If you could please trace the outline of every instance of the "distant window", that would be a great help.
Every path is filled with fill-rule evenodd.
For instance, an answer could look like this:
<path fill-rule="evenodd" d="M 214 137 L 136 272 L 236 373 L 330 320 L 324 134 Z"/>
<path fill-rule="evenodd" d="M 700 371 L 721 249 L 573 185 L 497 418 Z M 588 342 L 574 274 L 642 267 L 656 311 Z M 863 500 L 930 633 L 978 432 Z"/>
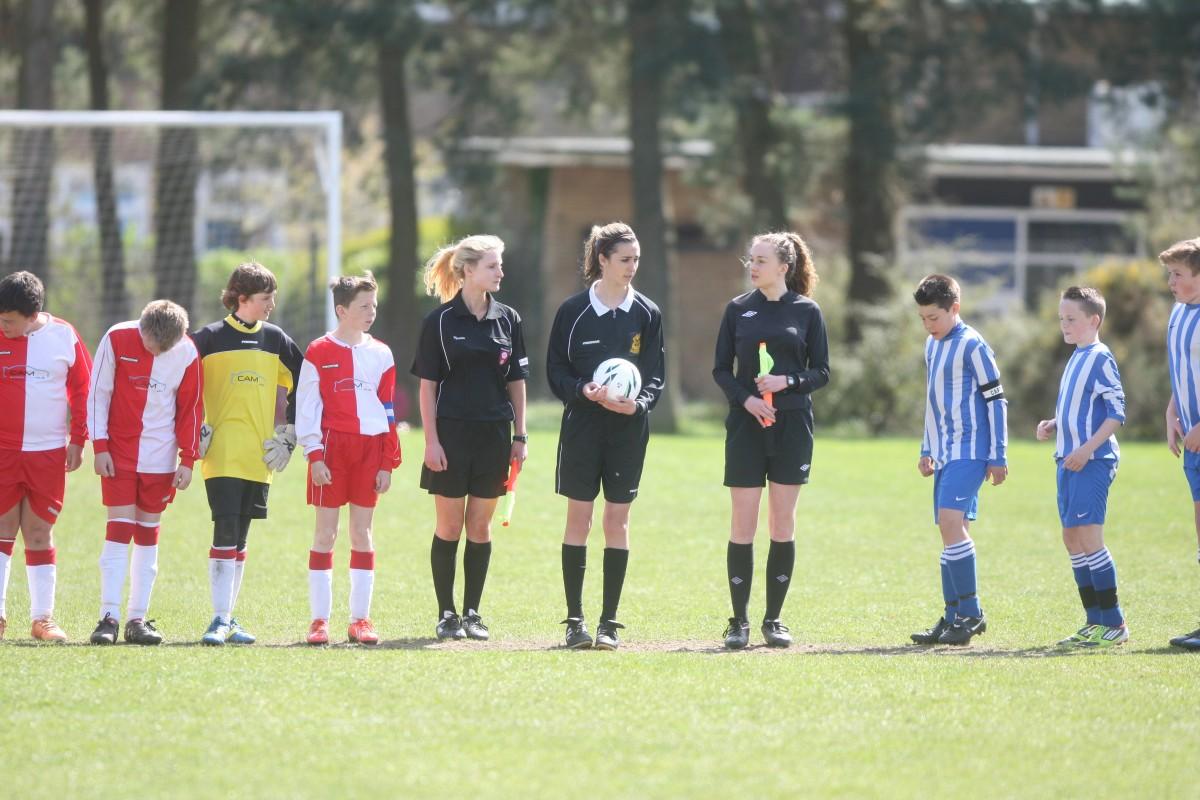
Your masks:
<path fill-rule="evenodd" d="M 1028 250 L 1035 253 L 1108 254 L 1133 254 L 1136 250 L 1136 240 L 1123 225 L 1117 223 L 1085 222 L 1032 221 L 1029 224 L 1029 237 Z"/>
<path fill-rule="evenodd" d="M 1015 220 L 973 219 L 947 217 L 943 218 L 927 218 L 910 220 L 909 227 L 910 248 L 919 249 L 942 246 L 988 253 L 1013 253 L 1016 247 L 1017 227 Z"/>

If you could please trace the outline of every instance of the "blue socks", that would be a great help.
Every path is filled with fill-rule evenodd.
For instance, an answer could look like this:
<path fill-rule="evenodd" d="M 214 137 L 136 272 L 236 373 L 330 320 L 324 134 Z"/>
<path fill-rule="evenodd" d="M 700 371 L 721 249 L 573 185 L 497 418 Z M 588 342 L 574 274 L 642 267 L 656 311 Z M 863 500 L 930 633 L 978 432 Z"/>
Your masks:
<path fill-rule="evenodd" d="M 1106 546 L 1097 551 L 1086 556 L 1099 613 L 1099 623 L 1108 627 L 1116 627 L 1124 624 L 1124 617 L 1118 602 L 1117 591 L 1117 578 L 1115 566 Z"/>
<path fill-rule="evenodd" d="M 946 567 L 956 592 L 958 604 L 957 613 L 959 617 L 981 617 L 982 613 L 976 592 L 977 586 L 975 548 L 971 538 L 943 549 L 943 557 L 946 563 Z"/>
<path fill-rule="evenodd" d="M 1092 583 L 1091 571 L 1088 565 L 1088 557 L 1082 553 L 1070 554 L 1071 565 L 1080 598 L 1086 614 L 1086 623 L 1090 625 L 1095 624 L 1101 624 L 1100 610 L 1097 601 L 1095 589 Z"/>
<path fill-rule="evenodd" d="M 953 580 L 947 562 L 944 550 L 940 557 L 940 567 L 942 588 L 945 607 L 944 618 L 947 624 L 953 624 L 957 615 L 958 599 Z"/>

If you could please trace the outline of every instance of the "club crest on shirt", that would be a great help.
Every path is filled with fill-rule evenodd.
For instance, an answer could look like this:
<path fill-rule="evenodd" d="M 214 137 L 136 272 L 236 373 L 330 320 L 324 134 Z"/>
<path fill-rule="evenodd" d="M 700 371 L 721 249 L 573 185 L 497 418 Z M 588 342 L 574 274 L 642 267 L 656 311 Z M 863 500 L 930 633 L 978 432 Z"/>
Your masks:
<path fill-rule="evenodd" d="M 511 351 L 503 349 L 499 350 L 499 365 L 504 366 L 507 364 L 511 354 Z"/>
<path fill-rule="evenodd" d="M 640 354 L 641 346 L 641 334 L 638 333 L 633 336 L 629 349 L 630 354 L 635 355 Z"/>

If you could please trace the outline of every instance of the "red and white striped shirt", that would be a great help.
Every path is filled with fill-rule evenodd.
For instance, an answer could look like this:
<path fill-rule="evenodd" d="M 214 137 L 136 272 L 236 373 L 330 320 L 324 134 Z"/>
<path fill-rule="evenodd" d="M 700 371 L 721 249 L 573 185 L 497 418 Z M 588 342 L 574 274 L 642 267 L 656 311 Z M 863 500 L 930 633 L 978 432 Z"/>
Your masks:
<path fill-rule="evenodd" d="M 388 446 L 381 469 L 392 470 L 400 463 L 395 417 L 392 404 L 395 385 L 395 366 L 392 352 L 386 345 L 367 334 L 359 345 L 350 346 L 329 333 L 309 344 L 301 369 L 297 391 L 296 424 L 297 439 L 310 462 L 323 459 L 325 430 L 371 436 L 388 433 Z"/>
<path fill-rule="evenodd" d="M 88 425 L 95 451 L 111 453 L 117 472 L 170 473 L 176 471 L 176 453 L 181 465 L 190 468 L 198 457 L 199 430 L 203 417 L 202 392 L 202 367 L 195 344 L 186 334 L 167 352 L 153 356 L 144 345 L 137 320 L 115 324 L 104 336 L 97 349 L 88 408 Z"/>
<path fill-rule="evenodd" d="M 72 325 L 42 311 L 43 326 L 22 337 L 10 338 L 0 333 L 0 450 L 44 451 L 62 448 L 68 443 L 82 446 L 87 439 L 86 410 L 91 363 L 90 355 Z"/>

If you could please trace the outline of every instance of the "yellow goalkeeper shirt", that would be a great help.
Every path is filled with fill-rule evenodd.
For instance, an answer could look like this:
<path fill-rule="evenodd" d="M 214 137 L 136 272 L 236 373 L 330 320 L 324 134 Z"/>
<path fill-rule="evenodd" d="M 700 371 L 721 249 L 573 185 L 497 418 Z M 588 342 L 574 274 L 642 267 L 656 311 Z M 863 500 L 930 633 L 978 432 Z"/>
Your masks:
<path fill-rule="evenodd" d="M 203 364 L 205 417 L 215 433 L 202 464 L 203 478 L 232 477 L 266 483 L 271 482 L 271 472 L 263 461 L 263 443 L 274 434 L 277 386 L 287 390 L 287 421 L 295 422 L 295 389 L 304 355 L 291 338 L 276 325 L 260 321 L 249 327 L 230 315 L 199 330 L 193 336 Z"/>

